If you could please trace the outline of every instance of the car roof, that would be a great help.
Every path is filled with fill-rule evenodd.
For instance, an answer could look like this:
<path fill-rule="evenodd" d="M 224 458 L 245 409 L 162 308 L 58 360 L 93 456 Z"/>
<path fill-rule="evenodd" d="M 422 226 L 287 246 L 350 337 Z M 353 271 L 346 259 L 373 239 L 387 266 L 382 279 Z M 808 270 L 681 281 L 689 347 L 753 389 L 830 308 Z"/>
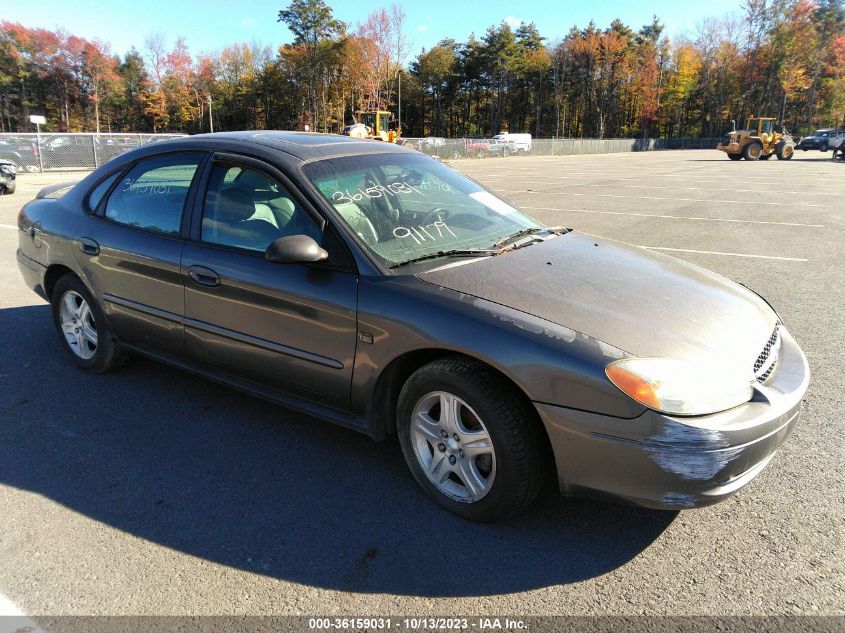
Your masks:
<path fill-rule="evenodd" d="M 332 156 L 362 153 L 385 152 L 402 152 L 407 150 L 395 144 L 326 133 L 294 131 L 272 131 L 261 130 L 253 131 L 222 132 L 211 134 L 193 135 L 156 143 L 159 146 L 166 144 L 172 146 L 176 144 L 223 140 L 264 146 L 279 150 L 305 161 Z"/>

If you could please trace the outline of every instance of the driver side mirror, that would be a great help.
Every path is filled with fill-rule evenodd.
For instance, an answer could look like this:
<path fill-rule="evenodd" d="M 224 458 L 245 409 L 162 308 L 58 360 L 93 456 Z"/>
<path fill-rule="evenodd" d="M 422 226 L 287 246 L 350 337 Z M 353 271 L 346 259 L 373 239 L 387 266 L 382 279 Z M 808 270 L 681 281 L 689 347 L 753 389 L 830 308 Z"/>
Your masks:
<path fill-rule="evenodd" d="M 266 259 L 275 263 L 303 263 L 325 261 L 328 257 L 327 251 L 320 247 L 313 238 L 305 235 L 292 235 L 278 238 L 269 245 L 265 252 Z"/>

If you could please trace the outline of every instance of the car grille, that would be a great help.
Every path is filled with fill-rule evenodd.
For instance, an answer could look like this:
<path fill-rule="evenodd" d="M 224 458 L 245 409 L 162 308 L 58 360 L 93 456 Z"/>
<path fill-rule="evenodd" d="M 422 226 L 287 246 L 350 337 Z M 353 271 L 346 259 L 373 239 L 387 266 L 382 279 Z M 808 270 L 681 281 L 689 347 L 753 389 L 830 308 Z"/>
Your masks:
<path fill-rule="evenodd" d="M 761 383 L 765 382 L 772 374 L 776 365 L 781 342 L 781 338 L 778 325 L 776 326 L 761 352 L 754 363 L 754 373 L 757 381 Z"/>

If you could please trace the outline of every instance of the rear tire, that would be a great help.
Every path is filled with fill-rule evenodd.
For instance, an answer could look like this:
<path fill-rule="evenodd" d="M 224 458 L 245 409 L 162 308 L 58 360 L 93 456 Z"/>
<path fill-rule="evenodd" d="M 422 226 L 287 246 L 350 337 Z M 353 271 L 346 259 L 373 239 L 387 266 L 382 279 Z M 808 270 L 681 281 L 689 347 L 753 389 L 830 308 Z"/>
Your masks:
<path fill-rule="evenodd" d="M 761 154 L 759 158 L 759 160 L 768 160 L 771 158 L 772 154 Z"/>
<path fill-rule="evenodd" d="M 549 471 L 548 453 L 542 429 L 531 408 L 501 377 L 485 365 L 460 357 L 449 357 L 429 363 L 412 374 L 401 390 L 397 410 L 397 432 L 404 457 L 414 477 L 429 497 L 447 510 L 470 520 L 486 522 L 512 517 L 527 507 L 539 495 Z"/>
<path fill-rule="evenodd" d="M 79 368 L 92 373 L 104 373 L 115 369 L 125 363 L 127 355 L 111 331 L 104 314 L 88 290 L 78 277 L 72 274 L 66 274 L 56 282 L 51 294 L 51 303 L 53 320 L 62 345 L 72 361 Z"/>
<path fill-rule="evenodd" d="M 738 161 L 742 159 L 742 155 L 740 154 L 727 154 L 727 156 L 730 160 L 734 161 Z"/>
<path fill-rule="evenodd" d="M 742 155 L 745 160 L 754 161 L 759 160 L 763 150 L 762 144 L 756 142 L 752 142 L 747 144 L 742 151 Z"/>

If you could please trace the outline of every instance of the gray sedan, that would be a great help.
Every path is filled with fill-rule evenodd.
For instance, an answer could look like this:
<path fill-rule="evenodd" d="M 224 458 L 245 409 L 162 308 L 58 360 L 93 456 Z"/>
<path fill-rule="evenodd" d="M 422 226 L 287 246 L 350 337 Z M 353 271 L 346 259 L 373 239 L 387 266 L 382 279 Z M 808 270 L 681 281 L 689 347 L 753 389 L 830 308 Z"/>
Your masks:
<path fill-rule="evenodd" d="M 417 152 L 385 143 L 306 133 L 246 132 L 188 137 L 137 148 L 108 163 L 76 185 L 46 188 L 20 212 L 18 263 L 28 286 L 51 303 L 58 340 L 76 366 L 95 373 L 115 369 L 136 352 L 380 439 L 396 434 L 412 475 L 431 498 L 454 513 L 475 520 L 496 520 L 521 512 L 551 480 L 566 494 L 590 494 L 655 508 L 682 509 L 718 502 L 749 482 L 767 465 L 796 424 L 810 375 L 804 354 L 770 305 L 748 288 L 680 260 L 541 223 L 446 165 Z"/>

